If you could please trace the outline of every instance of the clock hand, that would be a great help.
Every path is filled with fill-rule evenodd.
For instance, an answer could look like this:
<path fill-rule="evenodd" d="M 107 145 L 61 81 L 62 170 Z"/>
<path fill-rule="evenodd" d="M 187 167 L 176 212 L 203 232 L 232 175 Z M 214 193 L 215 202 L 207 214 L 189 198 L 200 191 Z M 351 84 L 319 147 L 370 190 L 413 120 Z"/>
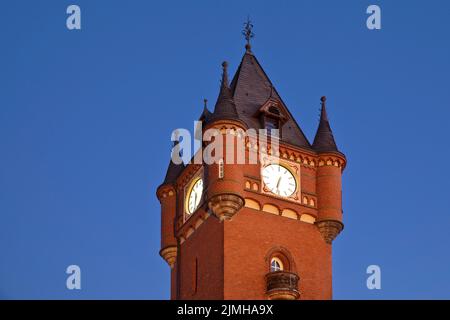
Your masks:
<path fill-rule="evenodd" d="M 276 185 L 276 188 L 279 189 L 279 185 L 281 180 L 281 177 L 279 177 Z"/>

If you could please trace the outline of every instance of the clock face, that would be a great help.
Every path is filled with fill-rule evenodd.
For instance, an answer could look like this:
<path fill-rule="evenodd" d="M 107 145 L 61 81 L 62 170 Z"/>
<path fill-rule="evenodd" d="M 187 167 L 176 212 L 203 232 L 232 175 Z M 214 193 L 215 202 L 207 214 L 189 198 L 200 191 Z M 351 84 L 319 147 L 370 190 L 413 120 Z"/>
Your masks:
<path fill-rule="evenodd" d="M 191 188 L 188 194 L 187 203 L 187 212 L 188 214 L 192 214 L 197 208 L 200 202 L 202 196 L 203 190 L 203 182 L 201 178 L 194 183 L 194 184 Z"/>
<path fill-rule="evenodd" d="M 291 196 L 295 192 L 297 187 L 297 183 L 295 178 L 291 172 L 283 166 L 275 164 L 271 164 L 263 168 L 262 173 L 264 183 L 269 190 L 273 193 L 279 196 L 287 197 Z"/>

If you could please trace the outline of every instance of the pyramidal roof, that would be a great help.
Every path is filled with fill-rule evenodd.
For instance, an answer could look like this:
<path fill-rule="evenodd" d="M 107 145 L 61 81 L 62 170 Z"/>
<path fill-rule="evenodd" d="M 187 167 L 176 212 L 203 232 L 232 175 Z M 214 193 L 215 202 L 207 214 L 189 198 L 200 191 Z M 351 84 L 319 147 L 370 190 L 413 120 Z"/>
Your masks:
<path fill-rule="evenodd" d="M 289 144 L 308 149 L 311 149 L 311 145 L 306 137 L 284 103 L 270 80 L 247 44 L 245 53 L 230 85 L 230 88 L 238 116 L 249 128 L 262 129 L 261 123 L 259 119 L 256 115 L 260 107 L 270 98 L 275 99 L 280 101 L 284 108 L 289 114 L 287 121 L 283 125 L 281 129 L 281 141 L 285 142 Z"/>
<path fill-rule="evenodd" d="M 222 65 L 223 69 L 220 90 L 214 110 L 213 114 L 211 116 L 211 120 L 219 120 L 228 119 L 237 120 L 239 119 L 235 104 L 230 87 L 229 88 L 228 72 L 227 70 L 228 66 L 228 62 L 223 62 Z"/>
<path fill-rule="evenodd" d="M 185 165 L 182 161 L 180 164 L 175 164 L 172 159 L 172 157 L 171 157 L 166 173 L 164 181 L 161 185 L 161 186 L 167 184 L 174 184 L 179 176 L 183 171 L 185 167 Z M 175 140 L 173 144 L 173 148 L 174 148 L 179 144 L 179 140 Z M 182 156 L 181 152 L 179 151 L 180 158 Z"/>
<path fill-rule="evenodd" d="M 327 114 L 326 107 L 326 97 L 322 97 L 321 100 L 322 104 L 321 108 L 321 112 L 318 129 L 317 130 L 312 147 L 315 151 L 322 152 L 339 152 L 330 126 Z"/>
<path fill-rule="evenodd" d="M 204 121 L 206 124 L 209 121 L 212 114 L 209 110 L 207 106 L 207 99 L 204 99 L 204 107 L 202 113 L 199 118 L 199 121 Z"/>
<path fill-rule="evenodd" d="M 173 162 L 171 158 L 168 167 L 164 181 L 162 184 L 163 185 L 168 184 L 172 184 L 176 182 L 176 180 L 181 173 L 184 169 L 185 167 L 184 163 L 178 164 L 178 165 Z"/>

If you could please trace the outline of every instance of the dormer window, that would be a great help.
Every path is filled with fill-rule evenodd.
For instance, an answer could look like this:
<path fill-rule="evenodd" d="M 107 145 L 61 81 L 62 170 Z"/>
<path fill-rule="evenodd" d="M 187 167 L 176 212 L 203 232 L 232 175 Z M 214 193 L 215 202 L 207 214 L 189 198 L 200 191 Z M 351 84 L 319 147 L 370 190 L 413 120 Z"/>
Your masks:
<path fill-rule="evenodd" d="M 282 126 L 288 119 L 287 115 L 279 101 L 271 98 L 259 109 L 256 115 L 259 116 L 262 128 L 267 129 L 267 136 L 273 136 L 276 134 L 271 130 L 278 130 L 278 137 L 281 138 L 281 132 Z"/>
<path fill-rule="evenodd" d="M 265 117 L 264 121 L 265 127 L 265 129 L 267 129 L 269 135 L 271 134 L 271 130 L 274 129 L 279 129 L 279 120 L 274 118 L 269 117 Z"/>

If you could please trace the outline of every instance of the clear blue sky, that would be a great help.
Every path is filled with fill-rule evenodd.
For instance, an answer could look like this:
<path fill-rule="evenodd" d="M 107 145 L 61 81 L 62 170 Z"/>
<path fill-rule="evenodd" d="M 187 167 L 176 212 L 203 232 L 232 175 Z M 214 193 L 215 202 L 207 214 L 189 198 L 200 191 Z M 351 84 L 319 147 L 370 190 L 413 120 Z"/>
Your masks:
<path fill-rule="evenodd" d="M 204 96 L 214 102 L 218 92 L 221 62 L 226 58 L 233 74 L 245 50 L 241 34 L 243 20 L 250 14 L 255 26 L 254 52 L 311 142 L 317 125 L 320 95 L 328 96 L 328 111 L 337 142 L 349 159 L 344 176 L 344 231 L 334 244 L 334 295 L 336 299 L 450 298 L 450 246 L 449 145 L 450 3 L 446 1 L 159 1 L 82 1 L 17 1 L 3 2 L 0 14 L 0 298 L 103 298 L 165 299 L 169 297 L 169 268 L 158 255 L 160 235 L 160 212 L 155 190 L 163 178 L 170 152 L 170 133 L 175 128 L 191 128 L 201 111 Z M 382 31 L 370 31 L 365 27 L 366 7 L 376 3 L 382 8 Z M 82 291 L 67 291 L 65 268 L 71 264 L 80 265 L 82 272 Z M 74 2 L 82 9 L 82 31 L 66 30 L 66 7 Z M 380 265 L 382 272 L 382 291 L 366 289 L 366 267 L 371 264 Z"/>

